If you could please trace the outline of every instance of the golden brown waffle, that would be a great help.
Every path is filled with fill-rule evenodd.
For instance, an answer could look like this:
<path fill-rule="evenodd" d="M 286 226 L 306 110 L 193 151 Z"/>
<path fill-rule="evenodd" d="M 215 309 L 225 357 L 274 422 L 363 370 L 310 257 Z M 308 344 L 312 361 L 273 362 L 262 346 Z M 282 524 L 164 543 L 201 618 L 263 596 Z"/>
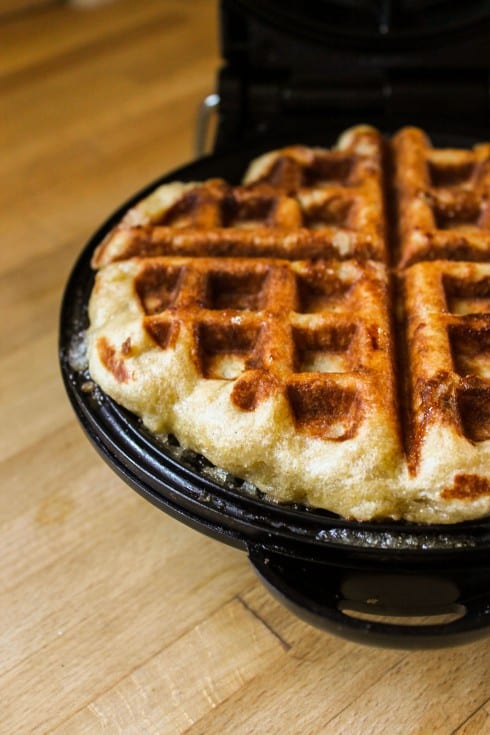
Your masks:
<path fill-rule="evenodd" d="M 232 380 L 231 401 L 242 410 L 250 411 L 271 392 L 284 391 L 292 408 L 294 422 L 301 432 L 338 439 L 349 438 L 356 433 L 367 403 L 385 407 L 385 421 L 393 410 L 393 392 L 385 285 L 382 272 L 372 263 L 361 266 L 351 262 L 337 264 L 255 259 L 194 259 L 158 258 L 143 263 L 133 282 L 145 314 L 144 327 L 162 349 L 176 343 L 181 326 L 192 336 L 191 355 L 199 374 L 208 379 Z M 353 305 L 365 304 L 362 316 L 355 316 Z"/>
<path fill-rule="evenodd" d="M 444 244 L 444 260 L 437 260 L 439 250 L 426 245 L 415 254 L 421 226 L 415 222 L 419 198 L 408 194 L 424 174 L 432 201 L 457 203 L 457 213 L 475 198 L 484 213 L 485 152 L 490 146 L 477 146 L 473 152 L 432 150 L 420 130 L 405 129 L 392 140 L 393 162 L 384 164 L 381 135 L 362 126 L 344 134 L 333 151 L 295 146 L 268 154 L 250 164 L 244 186 L 233 187 L 223 181 L 165 185 L 132 208 L 98 248 L 92 261 L 99 270 L 90 304 L 89 357 L 91 375 L 110 396 L 141 417 L 151 431 L 174 434 L 184 446 L 203 454 L 213 463 L 250 482 L 278 500 L 303 502 L 360 520 L 391 517 L 426 522 L 455 522 L 490 514 L 490 264 L 450 261 L 461 251 Z M 384 194 L 401 216 L 392 225 L 394 255 L 385 250 Z M 473 261 L 486 249 L 482 219 L 471 230 Z M 325 210 L 350 212 L 343 224 L 326 224 Z M 457 230 L 430 230 L 433 243 L 441 233 Z M 463 183 L 463 163 L 470 172 Z M 345 234 L 349 246 L 340 246 Z"/>
<path fill-rule="evenodd" d="M 407 127 L 394 136 L 392 143 L 396 172 L 396 184 L 399 219 L 400 257 L 402 267 L 421 260 L 445 259 L 465 261 L 490 261 L 490 144 L 477 145 L 471 150 L 433 148 L 428 138 L 421 130 Z"/>
<path fill-rule="evenodd" d="M 445 261 L 414 264 L 405 274 L 405 306 L 407 314 L 407 341 L 409 356 L 410 396 L 410 413 L 411 417 L 409 462 L 414 480 L 421 477 L 439 487 L 443 498 L 469 500 L 486 508 L 490 491 L 490 264 L 456 263 Z"/>
<path fill-rule="evenodd" d="M 333 151 L 300 147 L 291 148 L 274 160 L 272 182 L 267 181 L 267 158 L 259 160 L 248 175 L 249 183 L 242 187 L 232 187 L 220 180 L 211 180 L 204 183 L 188 184 L 175 183 L 161 186 L 153 194 L 131 210 L 99 247 L 94 258 L 94 266 L 99 267 L 113 261 L 138 255 L 153 256 L 163 255 L 273 257 L 292 259 L 327 257 L 384 260 L 386 256 L 382 182 L 382 140 L 378 132 L 361 126 L 339 140 L 339 150 Z M 278 169 L 284 173 L 282 183 L 276 183 Z M 294 188 L 290 184 L 291 176 L 295 182 Z"/>
<path fill-rule="evenodd" d="M 99 271 L 91 303 L 90 362 L 91 375 L 115 399 L 141 415 L 148 426 L 156 432 L 172 431 L 182 442 L 228 470 L 260 484 L 261 488 L 285 500 L 303 500 L 312 497 L 311 486 L 320 499 L 328 488 L 334 509 L 342 513 L 372 513 L 374 505 L 369 492 L 370 476 L 378 466 L 389 468 L 400 452 L 395 413 L 385 268 L 374 263 L 289 261 L 275 259 L 181 258 L 168 256 L 114 263 Z M 379 477 L 375 479 L 379 494 L 376 505 L 386 511 Z M 358 485 L 357 499 L 345 490 L 354 483 Z M 310 456 L 306 469 L 298 458 Z M 360 466 L 366 482 L 358 483 Z M 358 303 L 364 304 L 362 314 L 356 313 Z M 350 456 L 351 466 L 344 466 Z"/>

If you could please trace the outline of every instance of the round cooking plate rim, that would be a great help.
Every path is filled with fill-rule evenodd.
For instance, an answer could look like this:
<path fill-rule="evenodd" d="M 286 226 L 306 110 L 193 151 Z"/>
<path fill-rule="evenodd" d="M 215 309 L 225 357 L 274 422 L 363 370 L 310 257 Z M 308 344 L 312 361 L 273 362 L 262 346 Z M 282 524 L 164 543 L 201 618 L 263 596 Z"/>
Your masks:
<path fill-rule="evenodd" d="M 66 286 L 60 316 L 60 365 L 65 386 L 79 419 L 95 445 L 104 445 L 106 461 L 121 475 L 125 473 L 123 457 L 130 463 L 134 461 L 123 448 L 108 437 L 108 424 L 119 425 L 120 437 L 129 436 L 138 452 L 151 449 L 152 453 L 164 457 L 168 472 L 179 473 L 189 488 L 193 484 L 204 484 L 204 489 L 195 487 L 196 492 L 187 498 L 197 516 L 191 521 L 192 525 L 205 524 L 211 509 L 221 521 L 221 534 L 230 535 L 230 508 L 239 509 L 246 522 L 240 530 L 231 530 L 230 542 L 246 544 L 252 539 L 246 529 L 255 513 L 256 522 L 268 516 L 261 531 L 269 540 L 314 545 L 315 549 L 334 548 L 376 553 L 387 551 L 401 555 L 433 551 L 439 554 L 490 550 L 490 518 L 456 524 L 419 524 L 403 522 L 360 522 L 343 519 L 320 509 L 299 507 L 295 505 L 278 503 L 222 487 L 179 461 L 168 452 L 137 419 L 107 396 L 102 399 L 107 411 L 104 416 L 94 408 L 91 396 L 80 387 L 88 376 L 72 367 L 69 352 L 86 325 L 88 297 L 91 291 L 94 275 L 90 267 L 90 257 L 96 246 L 128 208 L 162 184 L 174 180 L 198 180 L 220 176 L 233 181 L 233 176 L 226 175 L 223 171 L 237 166 L 243 171 L 246 164 L 258 151 L 254 148 L 203 157 L 161 176 L 130 197 L 99 227 L 80 253 Z M 140 478 L 131 486 L 164 509 L 168 501 L 169 487 L 162 481 L 161 490 L 145 488 Z M 212 492 L 211 504 L 197 502 L 196 497 Z M 181 500 L 185 505 L 186 498 L 180 487 Z M 205 514 L 199 517 L 199 508 Z"/>

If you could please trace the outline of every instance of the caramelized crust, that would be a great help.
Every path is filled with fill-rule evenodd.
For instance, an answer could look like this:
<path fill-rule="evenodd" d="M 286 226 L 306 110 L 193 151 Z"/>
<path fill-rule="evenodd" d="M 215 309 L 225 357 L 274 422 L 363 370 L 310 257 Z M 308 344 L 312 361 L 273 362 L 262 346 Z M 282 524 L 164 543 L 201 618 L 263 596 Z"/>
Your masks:
<path fill-rule="evenodd" d="M 490 262 L 490 217 L 487 213 L 490 144 L 476 145 L 472 151 L 434 149 L 422 131 L 410 128 L 400 131 L 388 144 L 374 129 L 361 125 L 343 134 L 334 150 L 294 146 L 269 153 L 250 163 L 242 186 L 232 186 L 222 180 L 163 185 L 130 210 L 94 252 L 93 264 L 98 271 L 90 304 L 89 355 L 91 376 L 111 397 L 137 414 L 152 431 L 174 434 L 183 445 L 205 455 L 211 462 L 252 483 L 278 500 L 302 502 L 361 520 L 389 518 L 447 523 L 490 515 Z M 387 223 L 384 199 L 394 201 L 394 222 Z M 393 232 L 393 252 L 387 252 L 386 232 Z"/>
<path fill-rule="evenodd" d="M 395 183 L 399 215 L 400 263 L 401 267 L 423 260 L 490 261 L 490 144 L 479 144 L 471 150 L 447 149 L 434 149 L 423 131 L 413 128 L 405 128 L 393 137 L 392 144 L 396 175 Z"/>
<path fill-rule="evenodd" d="M 273 257 L 297 260 L 308 258 L 372 259 L 382 261 L 386 255 L 382 181 L 382 142 L 380 134 L 369 128 L 360 128 L 343 138 L 337 151 L 296 147 L 277 154 L 271 154 L 253 164 L 245 178 L 246 186 L 232 187 L 219 179 L 192 184 L 173 183 L 162 186 L 130 211 L 97 249 L 93 259 L 94 267 L 98 268 L 111 262 L 137 256 L 151 257 L 165 255 L 236 257 Z M 281 170 L 286 177 L 279 181 Z"/>
<path fill-rule="evenodd" d="M 474 459 L 480 445 L 480 455 L 490 459 L 490 351 L 490 311 L 488 307 L 490 292 L 490 264 L 456 263 L 448 261 L 435 261 L 430 263 L 419 263 L 408 269 L 405 275 L 405 305 L 407 316 L 407 341 L 409 348 L 409 371 L 411 386 L 411 426 L 409 456 L 409 465 L 413 474 L 420 472 L 421 463 L 437 459 L 427 456 L 427 438 L 435 431 L 444 436 L 444 445 L 438 449 L 439 457 L 452 464 L 456 455 L 462 461 L 462 451 L 467 455 L 460 469 L 469 471 L 468 460 Z"/>

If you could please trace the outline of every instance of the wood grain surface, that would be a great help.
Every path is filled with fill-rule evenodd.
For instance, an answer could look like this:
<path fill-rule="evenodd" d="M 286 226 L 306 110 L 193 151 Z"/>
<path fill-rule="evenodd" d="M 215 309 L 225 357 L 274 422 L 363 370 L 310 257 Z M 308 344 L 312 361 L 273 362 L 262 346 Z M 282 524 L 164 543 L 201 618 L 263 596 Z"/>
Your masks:
<path fill-rule="evenodd" d="M 490 733 L 490 639 L 452 649 L 432 651 L 383 650 L 354 644 L 310 628 L 275 601 L 256 578 L 244 554 L 198 534 L 155 509 L 124 485 L 96 454 L 80 430 L 62 387 L 57 360 L 57 321 L 62 291 L 72 264 L 89 235 L 119 203 L 150 180 L 191 158 L 196 109 L 203 96 L 213 89 L 218 64 L 216 7 L 214 0 L 122 0 L 90 10 L 54 3 L 23 3 L 23 12 L 6 14 L 0 24 L 1 155 L 0 178 L 0 297 L 2 306 L 0 368 L 2 420 L 0 424 L 0 733 L 7 735 L 169 734 L 210 735 L 215 733 L 324 735 L 384 733 L 392 735 L 482 735 Z"/>

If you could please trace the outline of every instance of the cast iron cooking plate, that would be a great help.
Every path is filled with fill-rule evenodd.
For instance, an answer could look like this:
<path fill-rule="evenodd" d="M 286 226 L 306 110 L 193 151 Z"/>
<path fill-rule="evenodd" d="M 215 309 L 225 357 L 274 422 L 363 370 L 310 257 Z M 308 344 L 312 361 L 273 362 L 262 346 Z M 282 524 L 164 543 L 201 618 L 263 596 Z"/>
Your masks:
<path fill-rule="evenodd" d="M 83 356 L 83 337 L 87 324 L 87 306 L 94 278 L 90 263 L 93 250 L 129 207 L 162 183 L 173 180 L 200 180 L 216 176 L 238 183 L 250 158 L 271 146 L 264 142 L 259 148 L 234 151 L 202 158 L 153 182 L 120 207 L 90 239 L 74 267 L 66 287 L 61 311 L 59 352 L 62 375 L 69 398 L 84 430 L 103 458 L 124 481 L 159 508 L 196 529 L 248 552 L 250 561 L 268 588 L 298 615 L 316 626 L 360 642 L 399 647 L 432 647 L 462 643 L 489 633 L 490 617 L 490 519 L 453 525 L 421 525 L 405 523 L 363 523 L 348 521 L 321 510 L 272 502 L 239 480 L 215 471 L 203 457 L 181 449 L 172 438 L 166 441 L 149 433 L 137 418 L 113 402 L 90 382 Z M 449 145 L 448 138 L 433 136 L 438 145 Z M 452 139 L 453 146 L 469 143 Z"/>

